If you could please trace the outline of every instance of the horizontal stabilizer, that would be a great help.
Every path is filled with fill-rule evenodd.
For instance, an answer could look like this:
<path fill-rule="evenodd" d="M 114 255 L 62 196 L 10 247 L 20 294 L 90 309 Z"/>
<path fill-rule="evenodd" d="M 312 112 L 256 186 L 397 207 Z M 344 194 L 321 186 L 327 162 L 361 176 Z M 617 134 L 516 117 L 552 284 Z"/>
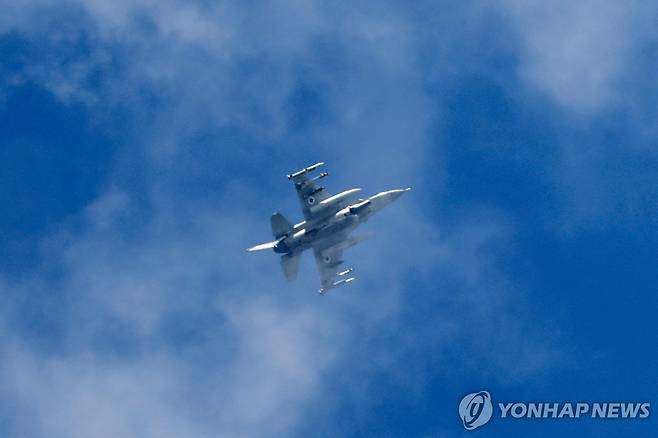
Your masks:
<path fill-rule="evenodd" d="M 274 248 L 278 242 L 278 240 L 260 244 L 247 249 L 246 251 L 250 252 L 257 251 L 265 250 Z"/>
<path fill-rule="evenodd" d="M 290 255 L 291 254 L 286 254 L 281 257 L 281 264 L 284 274 L 288 281 L 292 281 L 296 279 L 299 268 L 300 260 L 300 254 Z"/>

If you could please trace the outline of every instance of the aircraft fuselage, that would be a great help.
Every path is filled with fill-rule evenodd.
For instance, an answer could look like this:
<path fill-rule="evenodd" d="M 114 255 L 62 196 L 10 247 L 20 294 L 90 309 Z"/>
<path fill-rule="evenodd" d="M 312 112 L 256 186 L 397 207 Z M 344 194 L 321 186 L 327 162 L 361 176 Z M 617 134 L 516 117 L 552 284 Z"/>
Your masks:
<path fill-rule="evenodd" d="M 305 221 L 295 226 L 293 234 L 280 241 L 274 248 L 275 253 L 287 254 L 303 252 L 314 244 L 322 241 L 330 244 L 332 241 L 339 242 L 346 239 L 349 234 L 359 225 L 368 220 L 370 216 L 395 200 L 408 190 L 397 189 L 379 193 L 367 199 L 361 199 L 351 205 L 345 206 L 339 203 L 333 204 L 333 210 L 327 210 L 327 214 L 322 220 L 311 223 Z M 352 189 L 342 193 L 354 193 L 356 189 Z"/>

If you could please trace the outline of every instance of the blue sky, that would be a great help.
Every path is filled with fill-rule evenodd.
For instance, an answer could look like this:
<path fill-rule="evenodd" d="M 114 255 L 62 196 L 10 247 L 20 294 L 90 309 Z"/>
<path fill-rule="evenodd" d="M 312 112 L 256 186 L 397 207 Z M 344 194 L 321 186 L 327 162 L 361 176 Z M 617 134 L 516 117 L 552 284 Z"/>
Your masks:
<path fill-rule="evenodd" d="M 491 436 L 650 436 L 656 429 L 655 416 L 638 421 L 554 420 L 493 421 L 475 432 L 464 431 L 456 409 L 464 393 L 487 389 L 496 401 L 654 401 L 658 390 L 658 333 L 655 328 L 658 229 L 658 156 L 655 7 L 641 2 L 414 2 L 179 2 L 70 0 L 57 5 L 31 0 L 4 4 L 0 27 L 0 201 L 4 207 L 0 222 L 0 431 L 3 436 L 38 437 L 395 436 L 416 437 Z M 285 174 L 320 160 L 327 162 L 329 190 L 362 187 L 366 193 L 411 185 L 416 189 L 365 226 L 376 236 L 346 254 L 359 280 L 327 297 L 317 296 L 318 278 L 310 256 L 304 259 L 298 282 L 287 284 L 274 254 L 245 254 L 244 248 L 269 239 L 269 214 L 278 210 L 295 222 L 302 215 Z"/>

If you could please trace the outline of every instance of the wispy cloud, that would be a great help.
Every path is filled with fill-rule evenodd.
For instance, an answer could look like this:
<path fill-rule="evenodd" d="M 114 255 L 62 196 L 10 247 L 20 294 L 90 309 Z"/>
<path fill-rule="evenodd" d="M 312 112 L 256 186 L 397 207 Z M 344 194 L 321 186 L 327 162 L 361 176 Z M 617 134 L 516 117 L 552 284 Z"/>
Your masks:
<path fill-rule="evenodd" d="M 628 2 L 623 4 L 616 2 L 594 0 L 576 3 L 566 1 L 546 3 L 505 1 L 505 12 L 517 29 L 523 44 L 523 53 L 520 64 L 520 73 L 528 84 L 553 99 L 559 104 L 574 111 L 587 113 L 604 110 L 609 107 L 625 107 L 628 103 L 627 90 L 623 83 L 632 76 L 636 58 L 644 56 L 643 50 L 647 42 L 657 37 L 652 23 L 655 11 L 640 2 Z"/>
<path fill-rule="evenodd" d="M 492 248 L 506 243 L 515 230 L 503 213 L 477 206 L 447 225 L 436 218 L 431 194 L 441 192 L 444 146 L 432 137 L 440 112 L 426 91 L 429 75 L 419 60 L 424 45 L 415 38 L 413 18 L 394 6 L 330 7 L 319 2 L 268 2 L 257 7 L 227 2 L 221 5 L 85 1 L 66 3 L 64 29 L 43 36 L 45 23 L 35 12 L 58 17 L 52 7 L 35 1 L 1 22 L 4 29 L 52 50 L 55 55 L 37 59 L 22 74 L 66 101 L 79 100 L 105 116 L 118 108 L 128 111 L 137 131 L 133 144 L 122 146 L 115 170 L 100 197 L 43 243 L 46 261 L 29 282 L 8 284 L 5 324 L 11 334 L 2 339 L 4 411 L 17 435 L 94 436 L 267 436 L 294 433 L 304 421 L 305 406 L 333 391 L 327 377 L 346 369 L 343 381 L 366 386 L 376 373 L 409 379 L 404 363 L 410 355 L 419 363 L 478 332 L 468 351 L 491 360 L 493 369 L 512 366 L 521 378 L 539 371 L 556 355 L 550 340 L 529 339 L 526 317 L 513 306 L 525 293 L 493 263 Z M 298 284 L 286 285 L 275 257 L 244 255 L 244 248 L 267 236 L 267 212 L 274 207 L 296 212 L 292 189 L 276 176 L 320 157 L 330 163 L 334 187 L 363 186 L 368 192 L 410 184 L 418 189 L 375 219 L 378 235 L 348 256 L 363 275 L 362 282 L 328 297 L 316 297 L 314 268 L 308 259 Z M 542 44 L 553 44 L 545 34 L 528 33 L 524 78 L 578 109 L 602 105 L 618 71 L 617 62 L 576 94 L 571 80 L 580 70 L 574 65 L 564 80 L 545 73 Z M 43 319 L 60 318 L 62 341 L 47 348 L 19 333 L 20 296 L 50 287 L 65 316 L 42 314 Z M 75 62 L 64 62 L 57 56 L 83 40 L 87 48 L 72 51 Z M 309 102 L 294 102 L 298 95 L 317 100 L 317 113 L 308 114 Z M 525 24 L 525 9 L 519 6 L 514 19 Z M 49 283 L 50 273 L 58 272 L 58 282 Z"/>

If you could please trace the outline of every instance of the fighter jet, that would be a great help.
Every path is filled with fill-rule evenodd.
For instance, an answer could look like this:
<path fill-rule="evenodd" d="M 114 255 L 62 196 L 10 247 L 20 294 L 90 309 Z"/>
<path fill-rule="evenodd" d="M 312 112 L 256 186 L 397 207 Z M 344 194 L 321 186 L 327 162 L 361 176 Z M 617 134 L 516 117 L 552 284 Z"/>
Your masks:
<path fill-rule="evenodd" d="M 319 271 L 321 284 L 319 293 L 323 295 L 329 290 L 349 284 L 356 278 L 351 276 L 352 268 L 341 268 L 343 251 L 348 248 L 364 240 L 365 236 L 350 236 L 357 226 L 369 219 L 372 215 L 397 199 L 411 188 L 398 189 L 381 192 L 366 199 L 352 200 L 361 189 L 355 188 L 333 195 L 327 192 L 324 187 L 318 185 L 318 181 L 329 175 L 325 171 L 310 179 L 309 174 L 325 164 L 321 162 L 287 175 L 287 178 L 294 184 L 304 216 L 304 221 L 293 225 L 280 213 L 274 213 L 271 217 L 271 228 L 275 240 L 248 248 L 248 252 L 273 249 L 275 253 L 281 254 L 281 266 L 287 279 L 292 282 L 297 276 L 301 253 L 312 248 Z"/>

